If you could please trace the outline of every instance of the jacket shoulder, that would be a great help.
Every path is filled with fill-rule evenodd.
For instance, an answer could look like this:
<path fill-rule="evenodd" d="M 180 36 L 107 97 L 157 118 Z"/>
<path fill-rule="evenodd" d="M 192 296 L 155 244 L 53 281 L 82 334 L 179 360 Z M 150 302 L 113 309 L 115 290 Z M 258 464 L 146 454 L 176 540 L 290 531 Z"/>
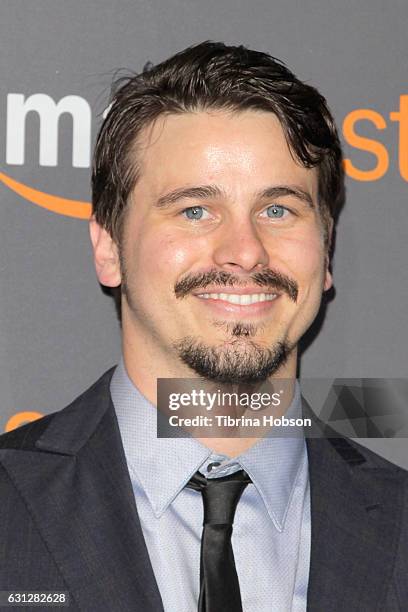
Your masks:
<path fill-rule="evenodd" d="M 35 420 L 10 431 L 0 435 L 0 449 L 4 449 L 33 450 L 35 447 L 35 443 L 46 429 L 56 413 L 52 413 Z"/>
<path fill-rule="evenodd" d="M 113 367 L 106 372 L 90 387 L 66 407 L 46 415 L 34 421 L 30 422 L 15 429 L 0 435 L 0 449 L 35 450 L 35 446 L 37 441 L 56 418 L 65 415 L 76 412 L 81 409 L 83 405 L 88 403 L 102 393 L 105 393 L 109 386 L 115 367 Z"/>

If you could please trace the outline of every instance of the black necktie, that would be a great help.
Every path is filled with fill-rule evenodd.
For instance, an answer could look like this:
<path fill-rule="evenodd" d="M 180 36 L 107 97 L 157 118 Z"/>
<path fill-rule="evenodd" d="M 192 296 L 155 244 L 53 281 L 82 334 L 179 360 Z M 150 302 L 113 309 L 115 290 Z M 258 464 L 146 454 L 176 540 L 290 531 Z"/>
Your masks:
<path fill-rule="evenodd" d="M 204 506 L 204 518 L 201 545 L 200 570 L 200 592 L 198 606 L 198 612 L 242 612 L 242 605 L 239 584 L 231 542 L 232 528 L 236 507 L 243 491 L 251 480 L 245 471 L 241 470 L 227 477 L 208 479 L 198 472 L 192 477 L 187 486 L 201 492 Z"/>

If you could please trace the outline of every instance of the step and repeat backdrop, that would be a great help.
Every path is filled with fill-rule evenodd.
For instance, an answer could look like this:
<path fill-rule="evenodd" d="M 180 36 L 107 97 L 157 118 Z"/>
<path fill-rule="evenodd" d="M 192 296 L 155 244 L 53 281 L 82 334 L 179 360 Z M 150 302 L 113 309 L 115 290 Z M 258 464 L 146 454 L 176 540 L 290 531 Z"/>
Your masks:
<path fill-rule="evenodd" d="M 344 145 L 347 194 L 347 202 L 339 222 L 333 267 L 335 295 L 303 345 L 301 377 L 406 379 L 408 359 L 408 101 L 407 56 L 408 5 L 405 0 L 342 0 L 253 0 L 73 0 L 1 0 L 0 7 L 0 381 L 1 396 L 0 431 L 8 430 L 65 406 L 120 357 L 120 332 L 112 299 L 101 291 L 93 268 L 87 223 L 90 213 L 90 166 L 94 140 L 108 102 L 111 80 L 120 74 L 141 70 L 148 60 L 155 63 L 188 46 L 210 38 L 269 52 L 282 60 L 302 79 L 318 87 L 326 97 L 338 123 Z M 366 442 L 388 457 L 408 467 L 408 449 L 404 439 Z"/>

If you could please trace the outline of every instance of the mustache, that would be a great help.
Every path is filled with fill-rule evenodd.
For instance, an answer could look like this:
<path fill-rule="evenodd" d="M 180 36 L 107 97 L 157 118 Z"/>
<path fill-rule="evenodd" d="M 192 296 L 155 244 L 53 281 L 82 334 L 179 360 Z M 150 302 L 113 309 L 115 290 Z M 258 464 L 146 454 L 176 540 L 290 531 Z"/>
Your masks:
<path fill-rule="evenodd" d="M 277 290 L 286 294 L 293 302 L 297 302 L 298 294 L 298 285 L 295 280 L 275 270 L 268 268 L 268 269 L 252 274 L 245 280 L 228 272 L 216 270 L 212 270 L 197 274 L 190 274 L 185 277 L 175 284 L 175 294 L 177 298 L 183 298 L 194 290 L 216 285 L 222 287 L 245 287 L 252 284 L 271 290 Z"/>

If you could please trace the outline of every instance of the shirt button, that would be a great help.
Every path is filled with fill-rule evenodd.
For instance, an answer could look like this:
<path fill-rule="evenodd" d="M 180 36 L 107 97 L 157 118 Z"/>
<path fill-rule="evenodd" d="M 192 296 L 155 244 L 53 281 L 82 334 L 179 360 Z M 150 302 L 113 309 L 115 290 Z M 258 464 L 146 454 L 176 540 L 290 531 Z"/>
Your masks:
<path fill-rule="evenodd" d="M 210 462 L 207 467 L 207 471 L 208 473 L 212 471 L 214 468 L 219 466 L 222 464 L 219 462 Z"/>

